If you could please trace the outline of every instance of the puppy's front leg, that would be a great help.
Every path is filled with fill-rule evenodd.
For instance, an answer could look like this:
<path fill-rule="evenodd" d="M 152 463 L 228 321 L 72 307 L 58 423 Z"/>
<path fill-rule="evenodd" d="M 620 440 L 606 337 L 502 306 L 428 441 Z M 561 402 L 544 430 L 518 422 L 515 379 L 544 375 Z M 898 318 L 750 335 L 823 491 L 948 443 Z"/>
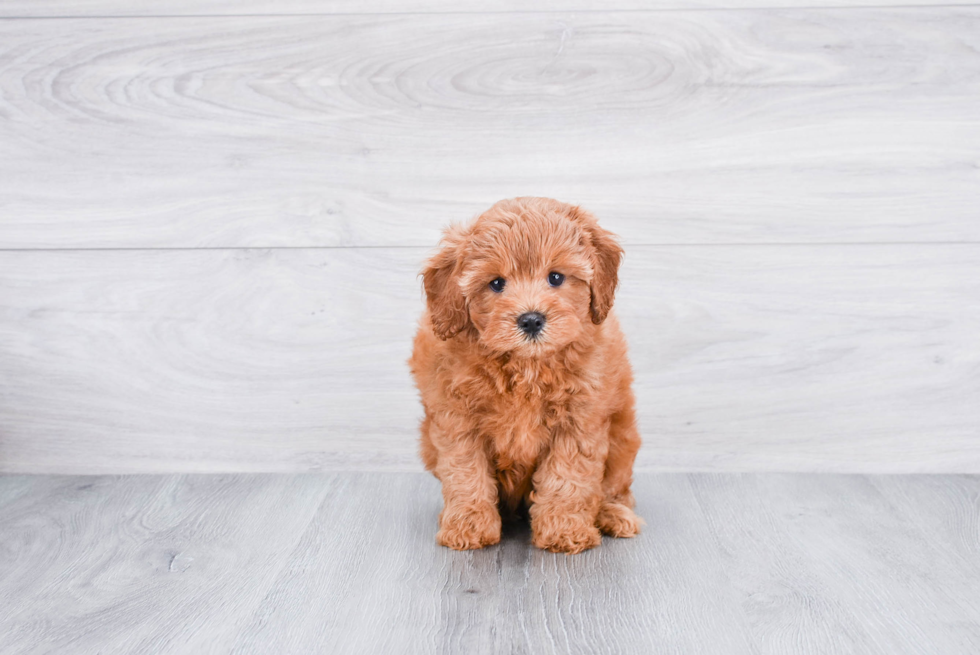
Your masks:
<path fill-rule="evenodd" d="M 449 437 L 444 434 L 437 441 L 439 457 L 435 472 L 442 483 L 444 502 L 444 508 L 440 515 L 440 529 L 436 536 L 438 544 L 459 550 L 475 549 L 500 542 L 501 520 L 497 505 L 497 486 L 484 445 L 479 438 L 468 436 Z"/>
<path fill-rule="evenodd" d="M 533 545 L 554 552 L 576 553 L 600 545 L 601 535 L 595 523 L 602 499 L 602 475 L 608 444 L 604 441 L 598 443 L 575 430 L 561 430 L 554 435 L 551 449 L 533 476 L 532 505 L 530 509 Z"/>

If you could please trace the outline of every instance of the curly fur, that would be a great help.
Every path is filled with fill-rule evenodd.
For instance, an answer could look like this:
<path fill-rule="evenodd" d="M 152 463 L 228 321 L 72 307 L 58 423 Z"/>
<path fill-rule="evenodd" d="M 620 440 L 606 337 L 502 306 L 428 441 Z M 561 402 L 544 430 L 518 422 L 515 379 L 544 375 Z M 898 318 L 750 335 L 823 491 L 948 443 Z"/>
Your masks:
<path fill-rule="evenodd" d="M 437 542 L 455 549 L 479 548 L 500 541 L 501 517 L 528 508 L 534 546 L 558 552 L 575 553 L 599 545 L 602 533 L 626 538 L 638 533 L 642 521 L 633 513 L 632 468 L 639 444 L 626 343 L 612 308 L 622 250 L 611 233 L 599 227 L 593 215 L 577 207 L 546 198 L 519 198 L 501 201 L 470 223 L 448 227 L 438 252 L 428 261 L 422 273 L 427 302 L 409 362 L 426 412 L 421 427 L 421 454 L 424 464 L 442 482 L 444 502 Z M 533 340 L 517 328 L 516 317 L 533 310 L 546 316 L 544 331 Z M 566 276 L 562 286 L 550 287 L 547 276 L 554 270 Z M 507 281 L 502 293 L 494 293 L 487 284 L 499 276 Z"/>

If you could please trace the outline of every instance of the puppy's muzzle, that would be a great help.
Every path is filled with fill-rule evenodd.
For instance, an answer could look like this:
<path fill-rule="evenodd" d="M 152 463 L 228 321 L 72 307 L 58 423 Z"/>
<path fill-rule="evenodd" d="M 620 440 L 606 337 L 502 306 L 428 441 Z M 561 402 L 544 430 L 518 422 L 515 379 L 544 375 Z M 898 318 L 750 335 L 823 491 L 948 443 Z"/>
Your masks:
<path fill-rule="evenodd" d="M 546 320 L 544 315 L 538 312 L 528 312 L 521 315 L 517 318 L 517 324 L 520 330 L 529 337 L 534 338 L 541 332 L 545 324 Z"/>

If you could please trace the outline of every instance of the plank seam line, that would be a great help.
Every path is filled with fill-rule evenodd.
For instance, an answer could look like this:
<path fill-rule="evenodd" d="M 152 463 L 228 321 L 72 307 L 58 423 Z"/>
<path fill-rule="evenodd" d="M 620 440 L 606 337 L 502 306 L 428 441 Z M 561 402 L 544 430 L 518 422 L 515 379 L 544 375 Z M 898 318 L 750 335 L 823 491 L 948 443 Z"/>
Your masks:
<path fill-rule="evenodd" d="M 360 245 L 346 246 L 324 245 L 298 246 L 206 246 L 200 247 L 188 246 L 166 247 L 76 247 L 0 248 L 0 252 L 20 253 L 37 252 L 141 252 L 172 251 L 177 252 L 200 251 L 220 251 L 327 250 L 434 250 L 438 245 L 434 243 L 430 245 Z M 620 242 L 627 251 L 631 248 L 695 248 L 740 247 L 748 248 L 765 247 L 840 247 L 853 246 L 857 247 L 934 246 L 980 246 L 980 241 L 924 241 L 904 242 L 900 241 L 866 242 L 769 242 L 762 243 L 740 242 L 690 243 L 638 243 Z"/>

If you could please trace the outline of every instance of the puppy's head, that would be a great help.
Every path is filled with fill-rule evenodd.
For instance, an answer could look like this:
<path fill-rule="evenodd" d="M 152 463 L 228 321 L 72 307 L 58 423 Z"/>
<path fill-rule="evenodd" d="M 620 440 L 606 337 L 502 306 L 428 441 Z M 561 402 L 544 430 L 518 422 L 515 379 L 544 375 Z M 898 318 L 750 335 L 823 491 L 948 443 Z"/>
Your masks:
<path fill-rule="evenodd" d="M 467 226 L 454 225 L 446 231 L 439 251 L 426 265 L 423 276 L 431 322 L 436 335 L 445 340 L 465 330 L 473 330 L 482 344 L 495 352 L 537 357 L 560 349 L 584 336 L 593 324 L 602 324 L 613 304 L 622 250 L 611 233 L 599 227 L 594 217 L 579 208 L 546 198 L 519 198 L 499 202 Z"/>

